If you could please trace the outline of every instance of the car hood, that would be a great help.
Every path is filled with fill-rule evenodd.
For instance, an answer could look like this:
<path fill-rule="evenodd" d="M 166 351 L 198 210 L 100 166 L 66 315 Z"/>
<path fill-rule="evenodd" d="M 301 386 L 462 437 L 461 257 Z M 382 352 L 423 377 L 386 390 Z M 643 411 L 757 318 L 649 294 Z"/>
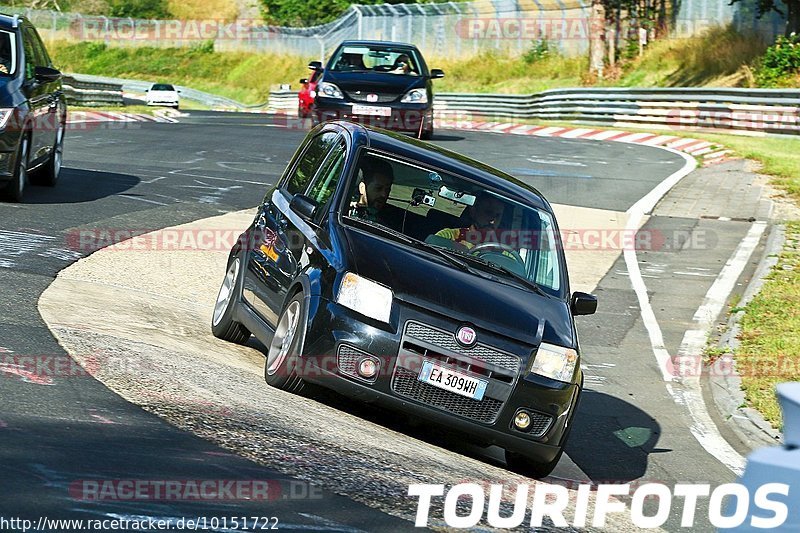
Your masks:
<path fill-rule="evenodd" d="M 360 275 L 391 288 L 396 299 L 458 321 L 463 321 L 530 345 L 537 346 L 543 341 L 569 347 L 575 346 L 570 309 L 566 301 L 533 293 L 512 282 L 508 284 L 494 281 L 479 275 L 461 271 L 423 250 L 417 250 L 369 233 L 349 228 L 344 230 L 351 250 L 356 272 Z"/>
<path fill-rule="evenodd" d="M 325 72 L 322 81 L 333 83 L 346 92 L 353 92 L 357 91 L 395 94 L 400 95 L 412 89 L 425 87 L 425 78 L 386 73 L 366 72 Z"/>
<path fill-rule="evenodd" d="M 153 96 L 164 97 L 177 97 L 178 93 L 174 91 L 149 91 L 149 95 Z"/>

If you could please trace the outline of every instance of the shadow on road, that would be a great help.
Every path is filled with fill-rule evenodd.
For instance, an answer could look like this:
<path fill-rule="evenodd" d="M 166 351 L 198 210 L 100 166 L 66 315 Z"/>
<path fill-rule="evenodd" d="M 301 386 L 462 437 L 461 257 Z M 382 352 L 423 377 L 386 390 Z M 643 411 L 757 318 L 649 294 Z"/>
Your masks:
<path fill-rule="evenodd" d="M 661 432 L 660 426 L 654 418 L 634 405 L 612 396 L 591 390 L 584 390 L 571 435 L 566 448 L 566 453 L 594 483 L 623 483 L 637 479 L 645 475 L 649 454 L 671 451 L 655 447 Z"/>
<path fill-rule="evenodd" d="M 72 168 L 62 168 L 58 182 L 55 187 L 49 187 L 30 185 L 26 188 L 23 203 L 34 204 L 54 204 L 90 202 L 106 197 L 115 195 L 131 189 L 140 182 L 140 178 L 132 175 L 109 172 L 102 172 Z"/>

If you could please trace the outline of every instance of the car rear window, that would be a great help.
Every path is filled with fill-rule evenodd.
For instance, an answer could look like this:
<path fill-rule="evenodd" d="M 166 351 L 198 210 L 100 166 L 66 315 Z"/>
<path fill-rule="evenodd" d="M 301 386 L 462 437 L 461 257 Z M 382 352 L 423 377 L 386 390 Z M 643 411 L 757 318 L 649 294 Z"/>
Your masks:
<path fill-rule="evenodd" d="M 173 91 L 175 90 L 173 86 L 169 84 L 154 84 L 151 88 L 152 91 Z"/>
<path fill-rule="evenodd" d="M 17 58 L 16 57 L 16 36 L 11 32 L 0 30 L 0 75 L 13 75 L 16 71 Z"/>
<path fill-rule="evenodd" d="M 362 151 L 342 214 L 345 220 L 357 220 L 385 228 L 443 250 L 465 260 L 476 268 L 497 274 L 498 266 L 506 271 L 501 273 L 533 283 L 549 294 L 561 297 L 563 292 L 563 256 L 560 239 L 553 216 L 549 212 L 525 204 L 463 178 L 375 152 Z"/>

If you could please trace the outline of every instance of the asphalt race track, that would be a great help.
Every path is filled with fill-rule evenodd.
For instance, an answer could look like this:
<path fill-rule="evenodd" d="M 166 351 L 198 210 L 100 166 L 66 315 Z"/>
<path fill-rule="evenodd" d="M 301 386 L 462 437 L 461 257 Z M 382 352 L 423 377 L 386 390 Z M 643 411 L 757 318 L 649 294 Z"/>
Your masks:
<path fill-rule="evenodd" d="M 315 398 L 277 396 L 278 404 L 247 405 L 268 387 L 253 369 L 261 365 L 255 341 L 252 349 L 231 347 L 231 368 L 197 360 L 196 373 L 174 373 L 213 397 L 243 398 L 230 408 L 274 413 L 275 431 L 270 431 L 269 416 L 242 430 L 243 415 L 214 409 L 178 410 L 143 408 L 116 395 L 117 385 L 82 374 L 41 379 L 0 365 L 0 464 L 4 473 L 0 489 L 0 515 L 54 518 L 244 516 L 278 517 L 280 528 L 326 531 L 411 531 L 415 502 L 403 497 L 409 482 L 438 483 L 514 479 L 495 452 L 468 447 L 396 417 L 325 394 Z M 77 229 L 110 228 L 152 231 L 255 207 L 279 176 L 306 131 L 282 126 L 264 115 L 194 112 L 175 123 L 104 124 L 67 131 L 63 174 L 56 188 L 30 187 L 22 204 L 0 203 L 0 357 L 40 357 L 63 368 L 70 358 L 40 316 L 39 299 L 60 271 L 91 252 L 74 243 Z M 735 473 L 696 432 L 698 418 L 663 381 L 623 256 L 617 253 L 591 283 L 601 302 L 597 315 L 579 319 L 587 386 L 566 455 L 552 476 L 568 483 L 725 483 L 735 480 Z M 622 215 L 662 181 L 687 165 L 683 156 L 656 148 L 620 143 L 438 130 L 433 142 L 493 165 L 535 185 L 551 203 Z M 638 253 L 638 264 L 668 353 L 678 354 L 698 306 L 752 225 L 738 217 L 709 218 L 692 197 L 693 188 L 702 187 L 710 169 L 700 169 L 683 179 L 643 225 L 661 238 L 659 247 Z M 168 502 L 92 501 L 75 494 L 79 482 L 100 479 L 181 479 L 268 480 L 281 486 L 281 496 L 270 501 Z M 180 285 L 173 272 L 191 271 L 191 266 L 166 263 L 145 278 Z M 293 433 L 282 412 L 291 409 L 320 417 Z M 678 237 L 701 231 L 705 239 L 702 253 L 677 242 Z M 170 301 L 141 299 L 139 313 L 161 313 Z M 212 278 L 214 294 L 224 271 L 198 273 L 196 278 Z M 349 452 L 337 459 L 331 443 L 339 439 Z M 746 454 L 749 444 L 736 441 L 722 429 L 738 453 Z M 232 379 L 206 374 L 204 370 L 231 369 Z M 665 529 L 678 528 L 681 514 L 673 512 Z M 580 255 L 570 257 L 570 270 L 582 268 Z M 180 370 L 179 355 L 163 354 Z M 586 265 L 594 261 L 590 251 L 584 251 Z M 207 322 L 186 326 L 207 330 Z M 559 214 L 562 229 L 572 225 Z"/>

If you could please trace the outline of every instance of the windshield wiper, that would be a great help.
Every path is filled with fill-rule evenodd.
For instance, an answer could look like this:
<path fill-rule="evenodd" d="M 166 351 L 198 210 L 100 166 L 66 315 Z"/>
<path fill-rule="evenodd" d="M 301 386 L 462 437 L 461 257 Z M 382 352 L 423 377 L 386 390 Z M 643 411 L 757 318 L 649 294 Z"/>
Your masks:
<path fill-rule="evenodd" d="M 474 273 L 474 270 L 464 261 L 452 255 L 445 250 L 411 237 L 402 233 L 377 223 L 361 219 L 352 219 L 369 225 L 369 227 L 377 229 L 398 239 L 416 248 L 432 252 L 444 259 L 453 266 L 465 272 Z"/>
<path fill-rule="evenodd" d="M 474 256 L 467 256 L 482 265 L 490 267 L 492 269 L 503 273 L 528 287 L 541 296 L 549 297 L 551 296 L 542 289 L 538 284 L 506 267 Z"/>

